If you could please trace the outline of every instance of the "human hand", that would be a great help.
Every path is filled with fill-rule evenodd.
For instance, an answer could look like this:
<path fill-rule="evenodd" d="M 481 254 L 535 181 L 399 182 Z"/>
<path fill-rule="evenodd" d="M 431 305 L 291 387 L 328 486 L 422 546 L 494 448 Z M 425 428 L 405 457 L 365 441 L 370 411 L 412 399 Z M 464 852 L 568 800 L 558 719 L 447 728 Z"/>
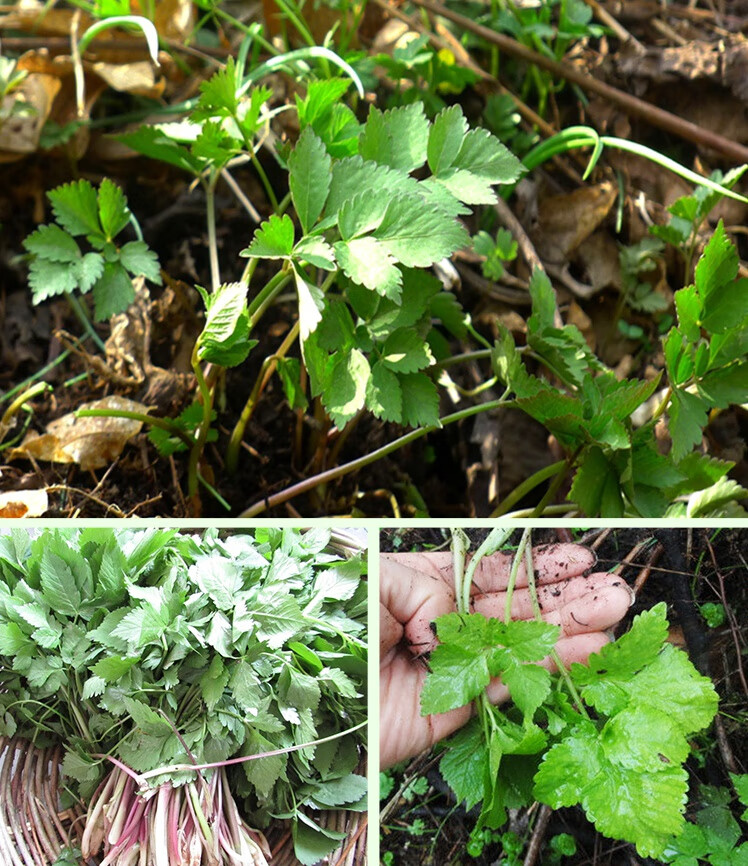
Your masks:
<path fill-rule="evenodd" d="M 380 766 L 384 768 L 421 752 L 458 729 L 471 717 L 472 705 L 436 715 L 420 716 L 420 696 L 428 669 L 421 658 L 437 645 L 431 623 L 438 617 L 455 610 L 451 553 L 382 554 L 380 573 Z M 596 558 L 590 549 L 574 544 L 555 544 L 533 549 L 533 566 L 543 619 L 562 628 L 556 648 L 564 665 L 584 661 L 609 641 L 605 632 L 623 617 L 633 600 L 633 593 L 620 576 L 604 573 L 590 573 Z M 500 553 L 484 558 L 477 568 L 471 592 L 472 608 L 487 617 L 503 618 L 512 556 Z M 519 570 L 510 614 L 514 620 L 533 620 L 534 615 L 523 562 Z M 498 704 L 509 697 L 508 689 L 495 679 L 486 690 L 490 700 Z M 553 670 L 551 658 L 542 663 Z"/>

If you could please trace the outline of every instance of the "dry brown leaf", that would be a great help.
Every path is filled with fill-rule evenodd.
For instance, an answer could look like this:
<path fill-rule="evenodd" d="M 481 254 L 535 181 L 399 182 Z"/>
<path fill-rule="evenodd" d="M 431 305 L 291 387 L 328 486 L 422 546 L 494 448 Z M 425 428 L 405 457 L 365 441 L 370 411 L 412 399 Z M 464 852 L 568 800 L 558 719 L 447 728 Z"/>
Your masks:
<path fill-rule="evenodd" d="M 32 73 L 25 78 L 14 92 L 6 96 L 3 102 L 3 108 L 8 109 L 18 102 L 29 109 L 29 113 L 10 117 L 0 125 L 0 162 L 8 162 L 15 161 L 37 150 L 40 134 L 51 112 L 53 103 L 61 85 L 59 79 L 49 74 Z"/>
<path fill-rule="evenodd" d="M 46 490 L 25 490 L 0 493 L 0 518 L 28 518 L 42 516 L 48 510 L 48 496 Z"/>
<path fill-rule="evenodd" d="M 128 440 L 140 432 L 143 423 L 129 419 L 113 417 L 76 417 L 76 413 L 69 413 L 49 423 L 46 433 L 40 435 L 35 432 L 29 433 L 19 447 L 11 451 L 11 457 L 22 457 L 60 463 L 76 463 L 84 470 L 94 470 L 109 465 L 120 456 Z M 147 414 L 147 407 L 141 403 L 115 395 L 81 405 L 78 409 L 116 410 Z"/>
<path fill-rule="evenodd" d="M 570 254 L 586 239 L 593 233 L 607 216 L 618 194 L 616 186 L 608 181 L 594 186 L 580 188 L 570 193 L 547 197 L 538 204 L 538 223 L 532 233 L 532 239 L 540 256 L 545 262 L 560 266 L 567 262 Z"/>
<path fill-rule="evenodd" d="M 154 24 L 160 36 L 164 38 L 185 42 L 188 36 L 192 34 L 195 24 L 195 6 L 191 0 L 160 0 L 156 6 L 154 17 Z"/>

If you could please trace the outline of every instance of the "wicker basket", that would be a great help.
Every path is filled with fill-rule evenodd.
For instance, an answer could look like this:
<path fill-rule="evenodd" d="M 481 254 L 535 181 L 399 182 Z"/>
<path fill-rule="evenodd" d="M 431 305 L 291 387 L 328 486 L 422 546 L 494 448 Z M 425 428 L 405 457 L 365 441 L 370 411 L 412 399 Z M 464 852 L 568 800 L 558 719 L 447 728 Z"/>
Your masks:
<path fill-rule="evenodd" d="M 64 847 L 80 842 L 85 813 L 81 806 L 61 811 L 59 804 L 60 767 L 62 756 L 62 747 L 42 750 L 35 748 L 27 740 L 0 738 L 0 863 L 4 866 L 52 866 Z M 319 823 L 328 828 L 347 834 L 341 845 L 326 861 L 331 866 L 366 866 L 367 814 L 339 810 L 322 813 Z M 278 825 L 267 835 L 272 852 L 271 866 L 298 866 L 299 862 L 295 856 L 290 831 L 286 822 Z"/>

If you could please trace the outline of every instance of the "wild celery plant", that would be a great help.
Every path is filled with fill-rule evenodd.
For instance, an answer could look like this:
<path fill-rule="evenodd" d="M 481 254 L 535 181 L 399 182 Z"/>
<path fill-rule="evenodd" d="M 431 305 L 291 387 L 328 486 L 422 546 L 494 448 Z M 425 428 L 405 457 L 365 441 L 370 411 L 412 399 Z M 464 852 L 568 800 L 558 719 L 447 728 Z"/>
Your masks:
<path fill-rule="evenodd" d="M 518 349 L 510 332 L 502 325 L 493 356 L 494 369 L 513 394 L 513 404 L 544 424 L 566 452 L 566 458 L 551 469 L 554 479 L 535 513 L 540 514 L 563 482 L 573 472 L 568 502 L 588 516 L 745 516 L 740 501 L 747 492 L 726 476 L 734 464 L 710 457 L 698 450 L 710 411 L 745 401 L 748 376 L 748 280 L 738 278 L 738 255 L 720 223 L 697 265 L 694 284 L 678 291 L 675 296 L 678 324 L 669 331 L 663 342 L 668 387 L 650 419 L 637 428 L 630 421 L 634 410 L 654 395 L 661 378 L 646 381 L 619 381 L 588 348 L 581 333 L 572 324 L 557 329 L 553 321 L 555 302 L 549 279 L 536 270 L 530 285 L 534 311 L 528 320 L 527 348 Z M 666 414 L 672 446 L 668 454 L 659 453 L 654 426 Z M 528 356 L 539 360 L 556 383 L 552 385 L 544 376 L 529 373 L 523 360 Z M 548 479 L 546 472 L 518 488 L 516 495 L 525 495 L 534 483 Z M 516 497 L 507 497 L 496 514 L 510 510 Z"/>
<path fill-rule="evenodd" d="M 629 632 L 591 656 L 587 665 L 574 664 L 567 671 L 554 649 L 561 629 L 542 620 L 535 583 L 528 529 L 513 559 L 504 620 L 470 612 L 469 591 L 477 562 L 505 542 L 504 530 L 494 530 L 471 560 L 467 570 L 461 567 L 468 541 L 458 529 L 453 538 L 456 611 L 436 618 L 437 647 L 432 651 L 421 699 L 422 715 L 447 712 L 475 701 L 476 717 L 444 744 L 440 767 L 442 775 L 468 810 L 479 804 L 480 812 L 474 833 L 501 828 L 507 821 L 507 809 L 539 801 L 555 808 L 580 804 L 601 834 L 634 843 L 642 857 L 661 857 L 686 826 L 683 816 L 688 779 L 683 765 L 690 752 L 689 736 L 711 724 L 719 702 L 711 681 L 697 672 L 685 653 L 667 643 L 668 627 L 664 602 L 636 617 Z M 512 621 L 509 613 L 519 565 L 525 564 L 535 618 L 529 621 Z M 507 709 L 492 705 L 484 695 L 491 679 L 500 675 L 514 702 Z M 551 654 L 560 672 L 555 677 L 539 662 Z"/>
<path fill-rule="evenodd" d="M 191 448 L 189 493 L 196 492 L 198 466 L 212 415 L 214 381 L 205 377 L 202 364 L 223 367 L 242 364 L 254 344 L 251 333 L 282 290 L 292 282 L 298 297 L 298 318 L 281 346 L 265 361 L 231 437 L 226 459 L 229 471 L 235 470 L 244 431 L 266 380 L 277 366 L 291 402 L 303 401 L 299 368 L 285 358 L 298 338 L 313 397 L 319 397 L 331 420 L 341 428 L 365 407 L 381 418 L 414 426 L 439 423 L 437 387 L 426 371 L 435 361 L 428 339 L 434 316 L 462 336 L 469 327 L 457 303 L 425 269 L 469 243 L 469 237 L 457 218 L 470 210 L 465 206 L 495 202 L 494 184 L 516 182 L 522 170 L 519 161 L 486 130 L 470 130 L 459 106 L 445 110 L 431 124 L 419 103 L 384 112 L 372 107 L 364 125 L 341 100 L 351 81 L 335 78 L 309 83 L 306 96 L 295 103 L 302 135 L 286 158 L 289 192 L 279 203 L 255 155 L 254 138 L 265 118 L 261 113 L 271 93 L 253 85 L 259 78 L 257 71 L 245 77 L 242 65 L 231 61 L 201 87 L 201 96 L 190 117 L 192 144 L 177 141 L 185 126 L 145 127 L 120 139 L 144 154 L 165 160 L 202 178 L 206 185 L 213 282 L 211 293 L 202 292 L 209 315 L 192 357 L 204 414 Z M 220 171 L 241 154 L 249 154 L 264 183 L 274 213 L 258 229 L 243 254 L 250 260 L 240 281 L 221 285 L 215 241 L 213 191 Z M 261 272 L 267 282 L 252 293 L 251 284 Z M 427 177 L 418 180 L 413 174 L 427 167 Z M 268 265 L 279 267 L 269 280 L 266 276 Z M 292 203 L 297 222 L 285 211 Z"/>

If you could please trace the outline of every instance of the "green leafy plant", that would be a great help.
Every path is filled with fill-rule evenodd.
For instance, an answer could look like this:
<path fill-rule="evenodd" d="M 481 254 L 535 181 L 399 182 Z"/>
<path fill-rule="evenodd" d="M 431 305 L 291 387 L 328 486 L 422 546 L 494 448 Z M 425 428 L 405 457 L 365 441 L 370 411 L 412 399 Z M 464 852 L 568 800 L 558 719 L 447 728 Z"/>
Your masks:
<path fill-rule="evenodd" d="M 455 55 L 447 48 L 437 49 L 430 44 L 428 35 L 424 34 L 407 41 L 405 45 L 397 45 L 390 54 L 384 53 L 374 56 L 373 61 L 386 71 L 395 88 L 388 101 L 390 106 L 421 102 L 429 116 L 433 116 L 446 107 L 445 96 L 461 93 L 465 88 L 478 80 L 476 73 L 455 63 Z"/>
<path fill-rule="evenodd" d="M 19 97 L 18 91 L 29 72 L 23 70 L 17 70 L 17 60 L 2 56 L 0 60 L 0 125 L 11 117 L 29 116 L 35 112 L 34 107 Z"/>
<path fill-rule="evenodd" d="M 644 238 L 636 244 L 621 248 L 619 255 L 623 294 L 622 300 L 630 309 L 650 313 L 660 312 L 666 309 L 668 305 L 666 298 L 654 291 L 654 287 L 651 283 L 640 280 L 640 274 L 653 271 L 656 267 L 656 260 L 661 254 L 664 247 L 663 243 L 654 238 Z"/>
<path fill-rule="evenodd" d="M 700 454 L 693 449 L 700 444 L 709 411 L 745 400 L 745 379 L 748 360 L 744 337 L 746 330 L 746 280 L 737 279 L 738 265 L 737 252 L 719 224 L 697 267 L 694 284 L 675 294 L 678 325 L 670 330 L 663 342 L 669 386 L 651 420 L 637 429 L 630 422 L 631 413 L 654 394 L 660 381 L 618 382 L 589 349 L 579 331 L 570 325 L 558 329 L 554 323 L 555 300 L 548 279 L 536 271 L 530 285 L 534 311 L 528 320 L 527 351 L 541 360 L 556 382 L 564 383 L 564 392 L 543 377 L 529 373 L 510 333 L 502 326 L 493 357 L 496 373 L 514 395 L 513 403 L 544 424 L 567 451 L 568 457 L 541 476 L 556 472 L 556 483 L 574 466 L 575 473 L 569 497 L 586 515 L 620 516 L 624 514 L 744 514 L 739 502 L 746 492 L 726 475 L 732 465 Z M 658 453 L 654 438 L 654 422 L 667 412 L 672 446 L 669 456 Z M 513 498 L 504 501 L 502 511 L 510 508 Z"/>
<path fill-rule="evenodd" d="M 741 866 L 748 861 L 748 842 L 741 842 L 743 836 L 739 822 L 733 816 L 729 806 L 732 799 L 731 792 L 725 788 L 716 788 L 704 785 L 700 790 L 701 807 L 696 814 L 695 822 L 687 824 L 682 833 L 669 844 L 663 856 L 663 861 L 678 866 L 696 866 L 700 863 L 706 863 L 712 866 Z M 741 805 L 748 807 L 748 775 L 730 775 Z M 747 808 L 742 817 L 746 819 Z"/>
<path fill-rule="evenodd" d="M 693 194 L 680 197 L 668 208 L 670 216 L 667 225 L 655 225 L 650 227 L 651 234 L 675 247 L 683 256 L 685 263 L 685 280 L 690 282 L 692 264 L 698 241 L 698 233 L 711 212 L 719 202 L 724 194 L 699 184 Z M 719 169 L 710 175 L 709 179 L 730 190 L 745 173 L 747 166 L 740 166 L 724 174 Z"/>
<path fill-rule="evenodd" d="M 530 591 L 536 616 L 535 621 L 510 621 L 509 614 L 518 565 L 529 556 L 529 530 L 524 533 L 511 574 L 504 621 L 469 612 L 469 591 L 478 561 L 506 541 L 507 530 L 495 530 L 480 547 L 464 575 L 456 565 L 455 595 L 459 611 L 436 618 L 437 646 L 431 654 L 421 701 L 422 714 L 445 712 L 475 700 L 476 717 L 446 743 L 440 765 L 441 774 L 468 809 L 480 803 L 477 828 L 499 829 L 507 819 L 506 809 L 537 800 L 555 808 L 580 804 L 600 833 L 633 842 L 642 856 L 660 857 L 686 824 L 683 816 L 688 777 L 682 765 L 690 753 L 689 736 L 710 724 L 717 710 L 717 695 L 711 682 L 696 671 L 686 654 L 667 643 L 668 627 L 664 603 L 637 616 L 628 632 L 590 657 L 587 665 L 574 664 L 566 671 L 554 650 L 560 629 L 542 621 L 529 559 Z M 504 711 L 490 704 L 483 693 L 491 678 L 499 675 L 511 694 L 513 705 Z M 561 672 L 555 678 L 537 662 L 551 654 Z M 467 542 L 455 532 L 454 548 L 464 550 Z"/>
<path fill-rule="evenodd" d="M 90 807 L 82 844 L 84 860 L 95 855 L 106 834 L 108 863 L 128 864 L 150 835 L 154 862 L 179 862 L 179 827 L 192 852 L 213 850 L 213 839 L 223 836 L 226 845 L 211 855 L 216 863 L 264 863 L 261 839 L 239 818 L 234 799 L 242 800 L 255 825 L 265 827 L 275 818 L 290 819 L 298 858 L 311 865 L 336 846 L 342 834 L 318 826 L 308 813 L 329 808 L 365 808 L 366 781 L 356 770 L 362 755 L 366 668 L 364 563 L 360 555 L 344 557 L 331 550 L 331 532 L 264 529 L 228 536 L 209 530 L 202 538 L 164 529 L 125 531 L 91 528 L 82 530 L 43 530 L 34 538 L 19 529 L 0 537 L 0 735 L 25 737 L 38 745 L 63 744 L 68 784 Z"/>
<path fill-rule="evenodd" d="M 95 319 L 102 320 L 127 309 L 135 297 L 131 277 L 142 275 L 156 284 L 161 284 L 158 260 L 142 239 L 119 244 L 116 239 L 132 220 L 126 197 L 115 183 L 105 178 L 97 190 L 86 180 L 71 182 L 47 193 L 56 221 L 40 227 L 23 242 L 30 255 L 29 281 L 36 304 L 54 295 L 92 292 Z M 86 250 L 76 238 L 84 238 L 90 248 Z"/>
<path fill-rule="evenodd" d="M 707 624 L 711 628 L 717 628 L 724 624 L 726 617 L 726 612 L 723 604 L 711 602 L 707 602 L 698 607 Z"/>
<path fill-rule="evenodd" d="M 510 232 L 504 228 L 499 228 L 494 239 L 487 231 L 481 231 L 472 238 L 474 252 L 486 258 L 481 264 L 483 274 L 487 279 L 499 280 L 504 272 L 504 263 L 516 259 L 518 246 Z"/>

